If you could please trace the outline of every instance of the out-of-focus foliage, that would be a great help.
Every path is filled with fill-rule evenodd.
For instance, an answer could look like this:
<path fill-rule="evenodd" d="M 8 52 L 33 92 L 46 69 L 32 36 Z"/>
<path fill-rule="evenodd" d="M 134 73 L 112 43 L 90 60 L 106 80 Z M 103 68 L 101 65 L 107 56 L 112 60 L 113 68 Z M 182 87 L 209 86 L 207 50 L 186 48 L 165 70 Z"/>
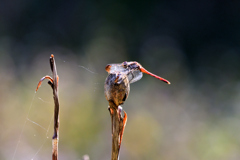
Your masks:
<path fill-rule="evenodd" d="M 146 75 L 139 81 L 131 85 L 131 92 L 123 108 L 128 113 L 128 120 L 123 139 L 120 155 L 120 159 L 131 160 L 159 159 L 176 160 L 231 160 L 240 159 L 240 108 L 240 85 L 239 81 L 240 73 L 240 29 L 239 1 L 178 1 L 173 2 L 155 1 L 66 1 L 37 0 L 29 1 L 10 1 L 2 0 L 0 4 L 1 11 L 0 26 L 0 102 L 1 106 L 0 117 L 0 159 L 33 159 L 49 159 L 51 155 L 51 148 L 53 104 L 51 89 L 45 81 L 37 93 L 35 93 L 36 86 L 41 77 L 51 73 L 48 61 L 50 54 L 54 54 L 60 79 L 59 86 L 60 110 L 60 131 L 59 154 L 60 159 L 82 159 L 83 155 L 88 154 L 92 160 L 98 159 L 103 160 L 110 159 L 111 145 L 111 137 L 110 118 L 107 108 L 108 104 L 104 97 L 103 86 L 107 74 L 104 69 L 107 64 L 135 60 L 142 64 L 146 69 L 169 80 L 172 84 L 168 85 L 150 76 Z"/>

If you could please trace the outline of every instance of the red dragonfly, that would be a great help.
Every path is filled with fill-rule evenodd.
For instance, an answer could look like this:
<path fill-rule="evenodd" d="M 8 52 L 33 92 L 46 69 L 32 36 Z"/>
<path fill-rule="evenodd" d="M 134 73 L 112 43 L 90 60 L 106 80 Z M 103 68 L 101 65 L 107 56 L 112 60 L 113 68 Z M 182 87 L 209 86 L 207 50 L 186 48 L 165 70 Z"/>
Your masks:
<path fill-rule="evenodd" d="M 107 65 L 105 69 L 109 74 L 113 73 L 126 74 L 130 83 L 133 83 L 141 79 L 143 75 L 142 73 L 145 73 L 150 75 L 168 84 L 170 84 L 171 83 L 167 80 L 152 73 L 148 71 L 144 68 L 143 69 L 142 65 L 137 62 L 133 61 L 134 62 L 126 62 L 126 61 L 120 64 L 111 64 Z"/>

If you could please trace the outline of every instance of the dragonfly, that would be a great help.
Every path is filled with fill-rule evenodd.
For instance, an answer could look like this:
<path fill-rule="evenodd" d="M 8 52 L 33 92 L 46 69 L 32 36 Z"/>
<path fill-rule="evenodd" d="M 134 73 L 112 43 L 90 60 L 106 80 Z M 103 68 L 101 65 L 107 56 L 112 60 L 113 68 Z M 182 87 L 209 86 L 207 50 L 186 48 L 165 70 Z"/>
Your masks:
<path fill-rule="evenodd" d="M 124 103 L 128 97 L 130 90 L 130 83 L 133 83 L 141 79 L 144 73 L 148 74 L 168 84 L 170 84 L 171 83 L 167 80 L 152 73 L 148 71 L 144 68 L 139 63 L 135 61 L 129 62 L 125 61 L 125 62 L 118 64 L 108 64 L 104 69 L 108 72 L 108 76 L 105 82 L 104 88 L 105 96 L 107 100 L 112 102 L 117 106 L 118 106 Z"/>
<path fill-rule="evenodd" d="M 129 83 L 133 83 L 141 79 L 143 75 L 143 73 L 150 75 L 168 84 L 172 84 L 169 81 L 148 71 L 139 63 L 135 61 L 127 62 L 126 60 L 125 62 L 118 64 L 108 64 L 105 68 L 106 71 L 110 74 L 126 74 L 128 78 L 129 82 Z"/>

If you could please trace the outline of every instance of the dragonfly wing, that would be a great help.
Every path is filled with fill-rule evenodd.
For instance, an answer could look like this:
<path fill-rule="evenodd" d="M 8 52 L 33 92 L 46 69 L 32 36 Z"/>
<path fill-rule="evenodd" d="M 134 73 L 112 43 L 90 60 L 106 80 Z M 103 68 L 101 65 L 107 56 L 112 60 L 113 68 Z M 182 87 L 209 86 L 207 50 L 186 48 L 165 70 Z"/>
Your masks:
<path fill-rule="evenodd" d="M 124 72 L 126 71 L 126 68 L 125 68 L 120 64 L 111 64 L 107 66 L 110 66 L 109 71 L 109 73 Z"/>
<path fill-rule="evenodd" d="M 130 83 L 133 83 L 141 79 L 143 75 L 142 72 L 141 73 L 138 69 L 137 71 L 129 72 L 128 77 Z"/>

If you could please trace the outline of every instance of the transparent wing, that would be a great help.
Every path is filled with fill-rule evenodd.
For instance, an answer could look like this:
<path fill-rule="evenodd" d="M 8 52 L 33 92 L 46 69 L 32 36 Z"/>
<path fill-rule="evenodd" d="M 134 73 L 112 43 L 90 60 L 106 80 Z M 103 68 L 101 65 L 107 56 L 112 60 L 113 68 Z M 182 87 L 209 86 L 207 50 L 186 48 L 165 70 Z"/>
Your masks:
<path fill-rule="evenodd" d="M 109 73 L 122 72 L 126 72 L 126 68 L 125 68 L 120 64 L 110 64 L 111 67 Z"/>
<path fill-rule="evenodd" d="M 138 70 L 130 72 L 129 71 L 128 78 L 130 83 L 133 83 L 141 79 L 143 75 L 142 72 L 141 72 Z"/>

